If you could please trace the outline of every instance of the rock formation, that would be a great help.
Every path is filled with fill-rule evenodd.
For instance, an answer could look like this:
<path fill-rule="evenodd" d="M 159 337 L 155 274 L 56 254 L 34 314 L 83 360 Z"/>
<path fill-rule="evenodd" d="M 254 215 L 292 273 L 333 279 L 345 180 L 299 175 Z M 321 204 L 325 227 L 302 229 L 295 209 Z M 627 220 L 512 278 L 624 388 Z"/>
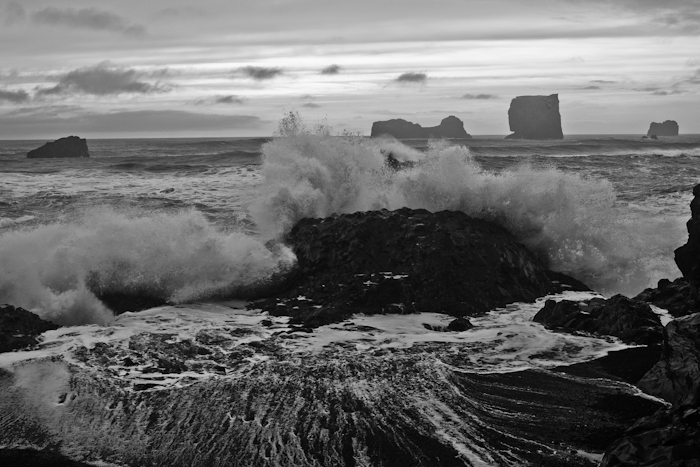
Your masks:
<path fill-rule="evenodd" d="M 569 332 L 579 331 L 619 337 L 624 343 L 655 344 L 662 342 L 662 326 L 659 318 L 646 303 L 628 298 L 621 295 L 616 295 L 609 299 L 593 299 L 586 302 L 561 301 L 547 300 L 544 307 L 535 316 L 532 320 L 544 324 L 548 327 L 565 330 Z"/>
<path fill-rule="evenodd" d="M 393 119 L 386 121 L 379 121 L 373 123 L 371 131 L 371 137 L 376 137 L 384 135 L 389 135 L 399 139 L 422 138 L 420 139 L 437 138 L 455 138 L 468 139 L 472 137 L 465 131 L 463 123 L 460 119 L 454 116 L 450 116 L 443 119 L 438 126 L 425 128 L 418 124 L 412 123 L 402 119 Z"/>
<path fill-rule="evenodd" d="M 59 328 L 59 326 L 44 320 L 38 316 L 22 308 L 16 308 L 10 305 L 0 306 L 0 353 L 7 352 L 33 346 L 38 343 L 36 337 L 43 332 Z"/>
<path fill-rule="evenodd" d="M 672 282 L 667 279 L 660 279 L 656 288 L 647 288 L 633 299 L 649 303 L 666 310 L 674 317 L 684 316 L 693 313 L 693 304 L 690 298 L 690 288 L 687 278 L 681 277 Z"/>
<path fill-rule="evenodd" d="M 579 287 L 563 274 L 557 275 L 554 283 L 545 265 L 503 228 L 493 223 L 471 217 L 461 212 L 445 211 L 435 213 L 405 208 L 395 211 L 383 210 L 342 215 L 324 219 L 303 219 L 291 231 L 284 242 L 294 250 L 298 260 L 296 270 L 286 279 L 287 291 L 273 299 L 254 304 L 276 315 L 291 315 L 295 322 L 315 326 L 345 319 L 360 309 L 365 313 L 411 313 L 417 311 L 441 312 L 456 316 L 478 315 L 516 301 L 531 301 L 552 291 Z"/>
<path fill-rule="evenodd" d="M 45 144 L 39 148 L 31 151 L 27 154 L 27 158 L 72 158 L 89 157 L 89 154 L 86 140 L 75 136 L 68 136 Z"/>
<path fill-rule="evenodd" d="M 689 308 L 694 312 L 700 310 L 699 305 L 700 299 L 699 295 L 700 289 L 700 184 L 693 187 L 693 193 L 694 197 L 690 204 L 691 217 L 686 224 L 688 235 L 688 239 L 685 245 L 678 248 L 674 251 L 674 259 L 684 278 L 688 281 L 689 287 L 688 292 Z"/>
<path fill-rule="evenodd" d="M 505 139 L 563 139 L 559 106 L 558 94 L 553 94 L 549 96 L 519 96 L 512 100 L 508 113 L 510 130 L 514 132 Z"/>
<path fill-rule="evenodd" d="M 646 135 L 653 136 L 678 136 L 679 132 L 679 127 L 676 121 L 671 120 L 667 120 L 662 123 L 652 122 L 648 131 Z"/>

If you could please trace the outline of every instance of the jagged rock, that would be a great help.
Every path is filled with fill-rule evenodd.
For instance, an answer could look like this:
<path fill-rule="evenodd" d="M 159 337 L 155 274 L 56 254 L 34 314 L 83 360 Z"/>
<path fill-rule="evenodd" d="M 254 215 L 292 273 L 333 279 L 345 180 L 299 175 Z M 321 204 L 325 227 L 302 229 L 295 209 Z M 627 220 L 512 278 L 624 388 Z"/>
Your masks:
<path fill-rule="evenodd" d="M 36 337 L 46 331 L 61 327 L 48 321 L 42 319 L 37 315 L 22 308 L 16 307 L 9 305 L 0 306 L 0 353 L 4 352 L 8 352 L 36 345 L 38 342 Z"/>
<path fill-rule="evenodd" d="M 653 415 L 640 419 L 627 430 L 624 437 L 618 440 L 609 447 L 601 463 L 601 467 L 643 466 L 648 467 L 700 467 L 700 413 L 698 408 L 681 407 L 675 410 L 661 410 Z"/>
<path fill-rule="evenodd" d="M 90 157 L 89 154 L 86 140 L 75 136 L 68 136 L 45 144 L 39 148 L 28 152 L 27 157 L 30 158 L 71 158 Z"/>
<path fill-rule="evenodd" d="M 553 284 L 545 264 L 521 244 L 505 229 L 495 224 L 454 211 L 431 212 L 404 208 L 396 211 L 383 210 L 341 215 L 323 219 L 302 219 L 291 231 L 284 242 L 294 250 L 298 260 L 296 268 L 286 279 L 286 291 L 269 300 L 252 304 L 276 315 L 291 315 L 294 321 L 312 325 L 320 325 L 345 319 L 355 313 L 408 313 L 423 311 L 446 313 L 457 317 L 478 315 L 516 301 L 529 301 L 559 289 L 561 283 Z"/>
<path fill-rule="evenodd" d="M 553 94 L 549 96 L 519 96 L 512 100 L 508 111 L 510 130 L 514 132 L 505 139 L 563 139 L 559 106 L 558 94 Z"/>
<path fill-rule="evenodd" d="M 663 352 L 660 360 L 639 382 L 639 387 L 649 394 L 662 398 L 670 402 L 675 406 L 687 404 L 697 407 L 700 403 L 700 312 L 692 315 L 675 319 L 667 324 L 664 330 L 664 343 Z"/>
<path fill-rule="evenodd" d="M 393 119 L 386 121 L 379 121 L 373 123 L 371 131 L 371 137 L 376 137 L 384 135 L 390 135 L 398 139 L 402 139 L 419 138 L 423 139 L 432 138 L 455 138 L 468 139 L 472 137 L 465 131 L 463 123 L 460 119 L 454 116 L 450 116 L 443 119 L 438 126 L 425 128 L 418 124 L 412 123 L 402 119 Z"/>
<path fill-rule="evenodd" d="M 677 317 L 684 316 L 693 313 L 693 304 L 690 298 L 690 287 L 687 279 L 681 277 L 672 282 L 667 279 L 661 279 L 658 283 L 657 288 L 647 288 L 633 299 L 650 303 L 660 308 L 667 310 L 672 316 Z"/>
<path fill-rule="evenodd" d="M 674 259 L 684 278 L 688 280 L 690 306 L 694 312 L 700 311 L 700 183 L 693 188 L 693 193 L 694 197 L 690 204 L 691 217 L 686 224 L 688 235 L 688 239 L 686 243 L 674 251 Z"/>
<path fill-rule="evenodd" d="M 621 295 L 616 295 L 608 299 L 592 299 L 587 302 L 576 302 L 565 300 L 557 302 L 553 300 L 547 300 L 544 307 L 532 319 L 549 327 L 569 331 L 579 331 L 619 337 L 624 343 L 653 344 L 661 342 L 662 338 L 662 326 L 658 316 L 652 311 L 646 303 L 630 299 Z"/>
<path fill-rule="evenodd" d="M 671 120 L 667 120 L 662 123 L 652 122 L 648 131 L 646 135 L 653 136 L 678 136 L 679 132 L 679 127 L 676 121 Z"/>

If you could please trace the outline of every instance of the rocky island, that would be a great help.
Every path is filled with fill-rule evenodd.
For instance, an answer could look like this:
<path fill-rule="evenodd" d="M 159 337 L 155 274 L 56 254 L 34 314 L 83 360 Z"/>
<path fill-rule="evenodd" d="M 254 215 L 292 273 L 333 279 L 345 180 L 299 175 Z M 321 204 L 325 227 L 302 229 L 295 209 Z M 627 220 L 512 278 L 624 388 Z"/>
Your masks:
<path fill-rule="evenodd" d="M 563 139 L 559 106 L 558 93 L 547 96 L 518 96 L 511 101 L 508 113 L 510 130 L 514 132 L 505 139 Z"/>
<path fill-rule="evenodd" d="M 49 142 L 38 148 L 28 152 L 27 157 L 30 158 L 75 158 L 90 157 L 89 154 L 86 139 L 80 138 L 76 136 L 68 136 L 52 142 Z"/>
<path fill-rule="evenodd" d="M 458 118 L 454 116 L 448 116 L 442 120 L 438 126 L 425 128 L 418 124 L 412 123 L 402 119 L 393 119 L 386 121 L 378 121 L 373 123 L 371 131 L 371 137 L 378 137 L 384 135 L 389 135 L 399 139 L 405 139 L 452 138 L 467 139 L 471 138 L 464 128 L 463 122 Z"/>
<path fill-rule="evenodd" d="M 678 136 L 679 132 L 679 127 L 677 122 L 672 120 L 667 120 L 662 123 L 652 122 L 649 129 L 647 133 L 648 136 Z"/>

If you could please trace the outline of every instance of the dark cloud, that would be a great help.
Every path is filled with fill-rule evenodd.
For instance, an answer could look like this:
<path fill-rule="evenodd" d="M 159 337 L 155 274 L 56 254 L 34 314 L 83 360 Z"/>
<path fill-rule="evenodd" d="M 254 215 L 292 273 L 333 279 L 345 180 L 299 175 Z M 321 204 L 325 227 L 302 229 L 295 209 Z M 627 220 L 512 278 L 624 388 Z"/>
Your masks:
<path fill-rule="evenodd" d="M 49 7 L 36 11 L 31 14 L 32 21 L 38 24 L 79 28 L 117 32 L 128 35 L 140 36 L 145 35 L 146 31 L 145 27 L 141 25 L 131 23 L 120 16 L 110 12 L 93 8 L 86 8 L 77 10 L 70 8 L 61 9 L 53 7 Z"/>
<path fill-rule="evenodd" d="M 686 91 L 678 90 L 664 91 L 666 90 L 657 90 L 659 91 L 655 91 L 651 94 L 660 96 L 675 95 L 682 94 L 686 93 Z"/>
<path fill-rule="evenodd" d="M 468 94 L 461 95 L 460 99 L 471 100 L 481 100 L 496 99 L 499 97 L 498 96 L 491 94 Z"/>
<path fill-rule="evenodd" d="M 92 67 L 86 67 L 74 70 L 58 78 L 58 84 L 50 88 L 37 88 L 36 96 L 40 97 L 54 95 L 86 94 L 93 95 L 116 95 L 124 93 L 147 94 L 166 92 L 172 88 L 167 85 L 153 84 L 139 80 L 140 74 L 136 70 L 123 67 L 116 66 L 108 62 L 103 62 Z"/>
<path fill-rule="evenodd" d="M 615 84 L 616 82 L 617 81 L 605 80 L 591 80 L 590 83 L 607 84 Z"/>
<path fill-rule="evenodd" d="M 244 98 L 234 95 L 218 95 L 210 97 L 196 99 L 194 102 L 195 105 L 215 105 L 219 104 L 230 105 L 237 105 L 242 104 L 246 101 Z"/>
<path fill-rule="evenodd" d="M 267 67 L 247 66 L 238 69 L 245 76 L 252 79 L 260 81 L 265 80 L 272 79 L 278 76 L 283 74 L 283 70 L 281 68 Z"/>
<path fill-rule="evenodd" d="M 649 86 L 642 88 L 638 88 L 634 89 L 635 91 L 644 92 L 651 92 L 658 91 L 660 88 L 657 86 Z"/>
<path fill-rule="evenodd" d="M 600 88 L 600 86 L 594 85 L 590 85 L 592 86 L 587 86 L 579 88 L 579 89 L 584 90 L 599 90 Z"/>
<path fill-rule="evenodd" d="M 696 11 L 684 11 L 680 12 L 676 12 L 662 15 L 653 21 L 668 28 L 680 31 L 685 33 L 696 34 L 700 33 L 700 14 Z M 700 8 L 700 5 L 696 5 L 696 8 Z"/>
<path fill-rule="evenodd" d="M 395 79 L 396 82 L 403 83 L 425 83 L 428 77 L 427 74 L 420 72 L 408 72 L 402 74 Z"/>
<path fill-rule="evenodd" d="M 321 70 L 321 74 L 328 75 L 332 75 L 339 74 L 342 68 L 339 65 L 333 64 Z"/>
<path fill-rule="evenodd" d="M 3 24 L 7 26 L 22 22 L 26 19 L 26 11 L 22 6 L 15 2 L 9 2 L 5 7 L 3 14 Z"/>
<path fill-rule="evenodd" d="M 87 113 L 72 114 L 67 116 L 48 115 L 38 110 L 24 115 L 0 115 L 0 137 L 42 137 L 42 135 L 79 134 L 87 135 L 98 133 L 123 134 L 167 133 L 195 131 L 259 130 L 264 122 L 258 116 L 242 115 L 225 115 L 164 110 L 120 111 L 105 114 Z"/>
<path fill-rule="evenodd" d="M 302 107 L 309 108 L 317 108 L 321 107 L 320 105 L 312 102 L 307 102 L 302 105 Z"/>
<path fill-rule="evenodd" d="M 11 91 L 13 90 L 0 89 L 0 102 L 5 101 L 12 103 L 23 103 L 29 101 L 29 95 L 25 90 L 21 90 Z"/>

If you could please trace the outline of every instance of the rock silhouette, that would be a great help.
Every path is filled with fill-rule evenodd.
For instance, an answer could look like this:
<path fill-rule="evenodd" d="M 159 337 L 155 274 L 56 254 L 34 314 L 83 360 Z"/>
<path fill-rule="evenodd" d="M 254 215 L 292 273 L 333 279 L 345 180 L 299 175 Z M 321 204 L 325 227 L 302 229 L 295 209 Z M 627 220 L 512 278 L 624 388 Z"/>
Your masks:
<path fill-rule="evenodd" d="M 464 128 L 463 122 L 458 118 L 454 116 L 450 116 L 443 119 L 439 125 L 434 127 L 423 127 L 418 124 L 412 123 L 402 119 L 393 119 L 386 121 L 378 121 L 373 123 L 371 131 L 371 136 L 376 137 L 384 135 L 389 135 L 399 139 L 404 139 L 419 138 L 423 139 L 434 138 L 456 138 L 467 139 L 471 137 Z"/>
<path fill-rule="evenodd" d="M 679 132 L 679 127 L 676 121 L 671 120 L 667 120 L 662 123 L 652 122 L 649 129 L 647 133 L 648 136 L 678 136 Z"/>
<path fill-rule="evenodd" d="M 27 158 L 73 158 L 90 157 L 86 140 L 75 136 L 68 136 L 45 144 L 39 148 L 31 151 L 27 154 Z"/>
<path fill-rule="evenodd" d="M 508 113 L 510 130 L 514 132 L 505 139 L 563 139 L 559 106 L 558 94 L 553 94 L 549 96 L 518 96 L 511 101 Z"/>

